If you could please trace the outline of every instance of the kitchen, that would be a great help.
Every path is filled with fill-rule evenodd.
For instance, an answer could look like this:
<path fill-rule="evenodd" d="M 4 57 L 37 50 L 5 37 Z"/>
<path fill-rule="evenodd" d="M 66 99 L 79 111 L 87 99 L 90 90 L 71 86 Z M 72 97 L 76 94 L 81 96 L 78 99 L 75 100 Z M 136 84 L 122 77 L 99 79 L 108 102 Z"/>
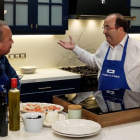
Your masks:
<path fill-rule="evenodd" d="M 14 68 L 18 71 L 19 71 L 19 67 L 24 66 L 28 66 L 32 65 L 37 67 L 37 70 L 42 69 L 56 68 L 66 66 L 77 66 L 84 65 L 84 63 L 83 63 L 77 59 L 75 54 L 71 52 L 64 49 L 57 44 L 58 40 L 62 39 L 63 40 L 69 40 L 69 35 L 73 35 L 72 36 L 77 45 L 87 50 L 92 53 L 94 53 L 102 42 L 106 39 L 105 38 L 102 32 L 103 32 L 101 28 L 103 24 L 103 20 L 81 20 L 69 19 L 68 24 L 69 25 L 68 30 L 67 30 L 65 35 L 13 35 L 13 37 L 14 43 L 10 52 L 10 54 L 26 53 L 26 59 L 9 59 L 9 61 Z M 116 128 L 114 127 L 116 126 L 108 128 L 103 128 L 103 133 L 94 137 L 91 137 L 91 139 L 95 138 L 96 139 L 101 139 L 101 137 L 107 139 L 110 137 L 106 137 L 110 131 L 111 128 Z M 138 135 L 137 131 L 133 132 L 135 131 L 130 130 L 130 136 L 125 136 L 130 138 L 128 139 L 132 139 L 131 135 L 134 133 L 134 135 Z M 138 34 L 130 34 L 130 36 L 135 38 L 140 39 L 140 35 Z M 46 129 L 51 133 L 51 137 L 53 134 L 50 130 L 46 128 L 44 129 L 43 129 L 42 133 L 46 131 Z M 134 122 L 134 126 L 138 127 L 138 122 Z M 38 138 L 42 137 L 43 139 L 43 136 L 38 136 L 38 134 L 35 135 L 39 137 Z M 44 133 L 44 137 L 49 134 Z M 56 139 L 54 134 L 52 139 Z M 14 133 L 18 135 L 19 135 L 19 132 Z M 127 125 L 126 123 L 126 127 L 132 127 Z M 119 139 L 115 135 L 116 139 Z M 26 136 L 29 135 L 24 133 Z M 123 133 L 122 136 L 124 136 L 125 135 Z M 58 139 L 63 137 L 58 137 Z M 113 136 L 109 136 L 111 137 L 110 140 Z M 117 126 L 120 127 L 122 126 Z M 125 132 L 125 127 L 124 130 Z M 138 128 L 136 129 L 139 130 Z"/>

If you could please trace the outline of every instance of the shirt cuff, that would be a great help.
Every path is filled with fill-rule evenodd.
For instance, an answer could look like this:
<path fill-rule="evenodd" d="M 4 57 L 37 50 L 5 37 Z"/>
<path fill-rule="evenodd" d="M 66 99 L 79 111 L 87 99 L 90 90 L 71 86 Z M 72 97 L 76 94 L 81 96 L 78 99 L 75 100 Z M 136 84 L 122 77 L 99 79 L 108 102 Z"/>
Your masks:
<path fill-rule="evenodd" d="M 73 50 L 74 53 L 75 51 L 76 55 L 77 53 L 78 55 L 81 50 L 81 48 L 76 45 Z"/>

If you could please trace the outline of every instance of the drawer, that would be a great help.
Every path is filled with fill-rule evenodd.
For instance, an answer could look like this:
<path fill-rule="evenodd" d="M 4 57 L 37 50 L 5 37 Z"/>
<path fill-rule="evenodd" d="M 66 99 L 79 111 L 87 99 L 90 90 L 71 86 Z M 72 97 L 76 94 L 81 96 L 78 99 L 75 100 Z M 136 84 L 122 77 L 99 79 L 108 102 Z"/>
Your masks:
<path fill-rule="evenodd" d="M 58 94 L 62 94 L 60 93 L 64 94 L 78 92 L 80 91 L 80 81 L 82 80 L 78 79 L 71 79 L 69 80 L 62 80 L 54 81 L 40 82 L 24 84 L 21 85 L 21 95 L 30 94 L 36 94 L 40 93 L 40 94 L 45 92 L 45 93 L 54 95 Z"/>

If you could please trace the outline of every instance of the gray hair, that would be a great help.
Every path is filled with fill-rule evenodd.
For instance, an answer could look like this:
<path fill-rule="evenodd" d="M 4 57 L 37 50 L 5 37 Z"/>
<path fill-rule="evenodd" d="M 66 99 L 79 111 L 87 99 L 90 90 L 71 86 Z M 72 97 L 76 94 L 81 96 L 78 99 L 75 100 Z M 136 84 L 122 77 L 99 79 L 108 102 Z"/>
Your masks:
<path fill-rule="evenodd" d="M 0 43 L 3 39 L 3 35 L 2 37 L 3 33 L 2 26 L 9 26 L 6 24 L 7 23 L 1 20 L 0 21 Z"/>

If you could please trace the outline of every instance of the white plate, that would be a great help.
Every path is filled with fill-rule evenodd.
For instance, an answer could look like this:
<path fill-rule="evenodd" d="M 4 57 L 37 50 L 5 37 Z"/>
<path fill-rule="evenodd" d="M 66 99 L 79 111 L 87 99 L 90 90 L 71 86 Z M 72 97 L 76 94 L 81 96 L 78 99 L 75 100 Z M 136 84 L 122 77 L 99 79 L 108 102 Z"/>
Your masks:
<path fill-rule="evenodd" d="M 67 119 L 69 120 L 64 120 L 56 122 L 53 124 L 52 125 L 52 129 L 60 133 L 62 133 L 68 135 L 89 135 L 89 134 L 98 132 L 101 128 L 101 125 L 96 122 L 90 120 L 80 119 Z"/>
<path fill-rule="evenodd" d="M 55 106 L 60 108 L 60 110 L 56 110 L 58 109 L 54 110 L 59 112 L 63 110 L 64 108 L 64 107 L 56 104 L 44 103 L 32 102 L 28 102 L 26 103 L 20 103 L 20 111 L 24 113 L 31 112 L 40 112 L 38 111 L 27 111 L 23 109 L 23 106 L 27 106 L 27 104 L 35 105 L 36 104 L 39 106 L 43 107 L 46 106 Z M 46 112 L 41 112 L 43 113 L 47 112 L 44 110 Z"/>
<path fill-rule="evenodd" d="M 45 120 L 44 121 L 43 125 L 47 127 L 51 127 L 53 123 L 50 123 Z M 61 114 L 59 114 L 59 121 L 64 120 L 65 120 L 65 115 Z"/>
<path fill-rule="evenodd" d="M 54 133 L 64 136 L 71 137 L 83 137 L 92 136 L 97 134 L 100 133 L 101 130 L 98 131 L 94 133 L 81 135 L 71 135 L 58 132 L 52 129 Z"/>

